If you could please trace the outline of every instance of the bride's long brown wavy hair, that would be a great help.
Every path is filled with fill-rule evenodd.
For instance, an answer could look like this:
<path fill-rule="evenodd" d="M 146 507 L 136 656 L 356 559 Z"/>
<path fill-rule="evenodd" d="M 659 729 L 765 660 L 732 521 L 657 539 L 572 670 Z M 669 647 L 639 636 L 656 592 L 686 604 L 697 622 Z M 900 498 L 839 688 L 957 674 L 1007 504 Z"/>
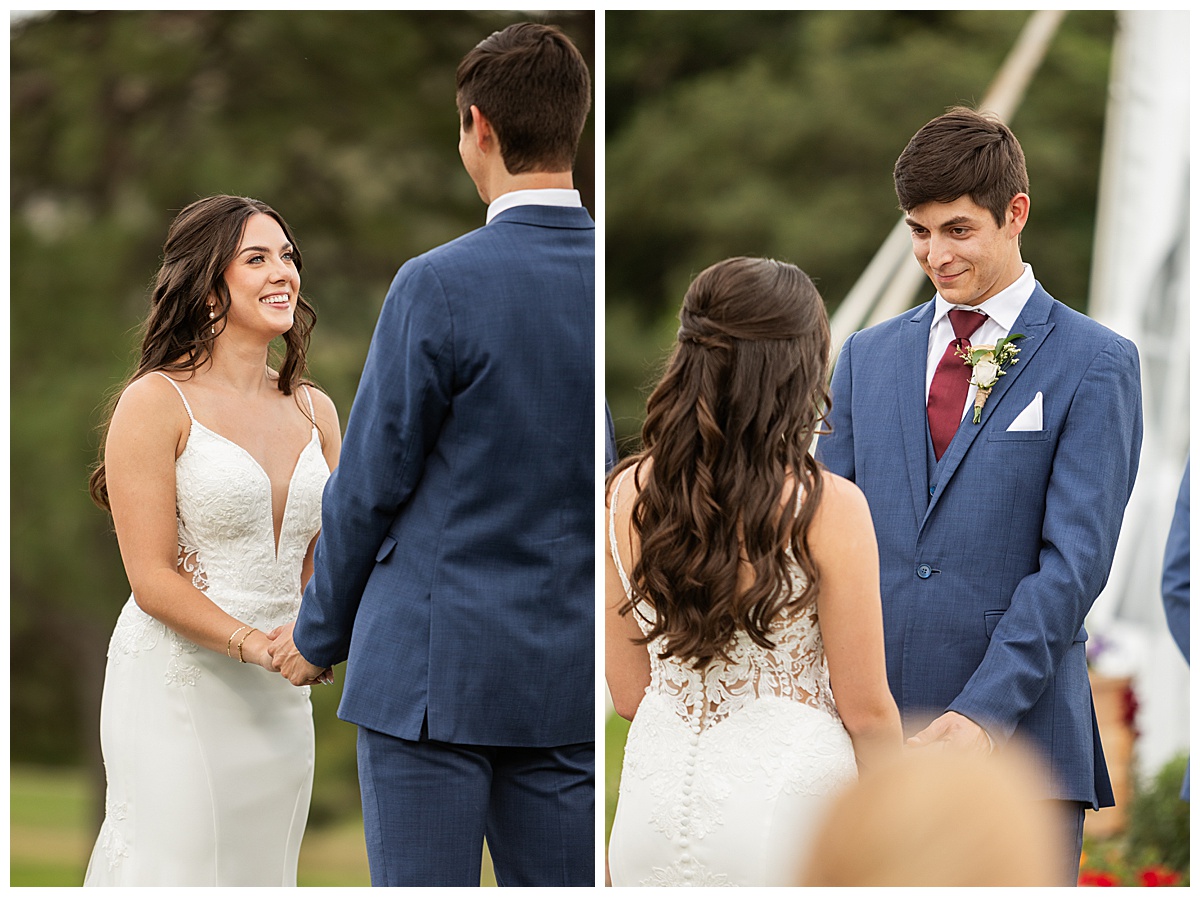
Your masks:
<path fill-rule="evenodd" d="M 255 214 L 265 214 L 276 220 L 292 247 L 296 271 L 302 270 L 301 252 L 286 222 L 279 213 L 261 201 L 246 197 L 216 195 L 196 201 L 179 212 L 170 226 L 163 250 L 163 258 L 151 293 L 149 314 L 142 327 L 142 340 L 137 368 L 111 396 L 101 428 L 100 459 L 89 479 L 89 491 L 94 502 L 104 510 L 110 510 L 104 464 L 104 442 L 118 398 L 129 384 L 151 371 L 193 372 L 210 358 L 215 338 L 222 332 L 230 306 L 230 293 L 223 273 L 236 256 L 246 222 Z M 298 296 L 292 328 L 283 335 L 284 353 L 279 367 L 278 389 L 291 396 L 306 374 L 306 355 L 317 312 L 302 296 Z M 213 298 L 215 317 L 210 319 L 209 298 Z M 307 417 L 308 407 L 298 402 Z"/>
<path fill-rule="evenodd" d="M 726 653 L 736 632 L 745 631 L 759 646 L 773 647 L 769 627 L 787 605 L 805 606 L 816 599 L 821 579 L 808 547 L 807 534 L 823 491 L 820 469 L 808 450 L 828 407 L 827 377 L 830 334 L 824 303 L 809 277 L 796 266 L 768 259 L 732 258 L 711 266 L 696 277 L 684 297 L 678 340 L 661 380 L 649 398 L 642 434 L 643 450 L 619 464 L 609 477 L 632 465 L 639 492 L 632 506 L 631 523 L 640 540 L 640 554 L 631 575 L 632 599 L 621 611 L 627 614 L 643 603 L 654 609 L 654 625 L 642 643 L 665 636 L 664 656 L 679 656 L 701 666 Z M 751 584 L 739 592 L 739 572 L 745 565 L 753 575 Z M 795 594 L 795 564 L 804 581 Z M 792 513 L 802 492 L 798 515 Z"/>

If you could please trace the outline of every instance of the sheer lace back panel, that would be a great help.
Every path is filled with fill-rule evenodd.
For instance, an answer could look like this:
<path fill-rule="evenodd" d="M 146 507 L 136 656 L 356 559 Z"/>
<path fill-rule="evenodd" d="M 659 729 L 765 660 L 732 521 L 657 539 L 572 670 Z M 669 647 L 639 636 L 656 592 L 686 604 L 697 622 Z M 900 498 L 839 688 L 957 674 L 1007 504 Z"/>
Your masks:
<path fill-rule="evenodd" d="M 757 644 L 743 631 L 737 632 L 727 652 L 730 659 L 715 658 L 703 669 L 675 656 L 662 657 L 666 639 L 660 636 L 648 644 L 652 677 L 646 693 L 656 693 L 670 700 L 678 717 L 697 732 L 709 728 L 757 700 L 769 697 L 798 702 L 837 716 L 814 602 L 803 608 L 786 607 L 768 629 L 775 648 L 768 649 Z M 631 586 L 620 555 L 616 534 L 615 507 L 628 469 L 621 474 L 613 490 L 609 516 L 609 547 L 627 598 L 632 598 Z M 651 631 L 655 610 L 643 602 L 632 611 L 644 636 Z M 798 594 L 804 583 L 803 572 L 793 564 L 793 590 Z"/>
<path fill-rule="evenodd" d="M 314 424 L 309 441 L 301 451 L 290 478 L 278 545 L 275 540 L 272 483 L 263 468 L 245 449 L 197 421 L 180 386 L 164 374 L 179 393 L 192 423 L 187 442 L 176 462 L 177 517 L 180 570 L 191 575 L 192 583 L 230 614 L 248 624 L 267 630 L 296 618 L 301 597 L 300 576 L 306 550 L 320 528 L 321 496 L 329 471 L 322 452 L 318 430 Z M 304 387 L 311 417 L 313 413 L 312 397 Z"/>

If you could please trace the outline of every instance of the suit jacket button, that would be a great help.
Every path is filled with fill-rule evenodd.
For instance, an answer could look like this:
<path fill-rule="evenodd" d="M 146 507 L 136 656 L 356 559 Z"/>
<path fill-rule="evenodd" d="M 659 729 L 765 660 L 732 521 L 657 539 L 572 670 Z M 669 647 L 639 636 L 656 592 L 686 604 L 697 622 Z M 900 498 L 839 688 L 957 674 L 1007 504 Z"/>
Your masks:
<path fill-rule="evenodd" d="M 922 564 L 917 567 L 916 572 L 918 577 L 922 579 L 928 579 L 931 575 L 932 571 L 930 566 L 927 564 Z"/>

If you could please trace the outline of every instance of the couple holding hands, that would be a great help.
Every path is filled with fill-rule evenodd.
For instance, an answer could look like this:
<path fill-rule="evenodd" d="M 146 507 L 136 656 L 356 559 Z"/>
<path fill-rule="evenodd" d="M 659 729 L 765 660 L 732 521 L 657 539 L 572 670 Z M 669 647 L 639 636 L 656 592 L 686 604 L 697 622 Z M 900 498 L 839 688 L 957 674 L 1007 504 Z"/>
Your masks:
<path fill-rule="evenodd" d="M 501 885 L 591 885 L 594 865 L 594 224 L 571 181 L 575 153 L 591 103 L 590 74 L 578 49 L 557 29 L 526 22 L 493 34 L 467 53 L 456 71 L 461 160 L 488 208 L 487 225 L 405 263 L 393 280 L 379 317 L 343 440 L 334 403 L 305 379 L 305 352 L 316 314 L 300 292 L 301 250 L 282 216 L 263 203 L 230 195 L 204 198 L 180 212 L 169 230 L 136 371 L 117 400 L 91 494 L 112 517 L 132 592 L 112 635 L 102 703 L 101 736 L 108 783 L 104 819 L 86 876 L 86 885 L 293 885 L 312 789 L 314 742 L 308 687 L 348 660 L 339 717 L 359 726 L 359 779 L 373 885 L 478 885 L 485 835 Z M 285 349 L 277 369 L 270 364 L 269 345 L 282 336 Z"/>

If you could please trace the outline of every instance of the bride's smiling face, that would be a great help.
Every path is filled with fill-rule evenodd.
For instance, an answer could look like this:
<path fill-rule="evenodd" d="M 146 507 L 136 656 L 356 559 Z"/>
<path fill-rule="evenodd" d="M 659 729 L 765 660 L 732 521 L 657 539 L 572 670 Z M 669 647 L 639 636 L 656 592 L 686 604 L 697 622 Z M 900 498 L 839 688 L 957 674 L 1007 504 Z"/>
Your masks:
<path fill-rule="evenodd" d="M 277 221 L 269 215 L 258 213 L 247 220 L 235 257 L 222 274 L 230 293 L 230 306 L 226 322 L 226 330 L 259 332 L 269 340 L 291 329 L 300 286 L 300 276 L 295 263 L 293 248 Z"/>

